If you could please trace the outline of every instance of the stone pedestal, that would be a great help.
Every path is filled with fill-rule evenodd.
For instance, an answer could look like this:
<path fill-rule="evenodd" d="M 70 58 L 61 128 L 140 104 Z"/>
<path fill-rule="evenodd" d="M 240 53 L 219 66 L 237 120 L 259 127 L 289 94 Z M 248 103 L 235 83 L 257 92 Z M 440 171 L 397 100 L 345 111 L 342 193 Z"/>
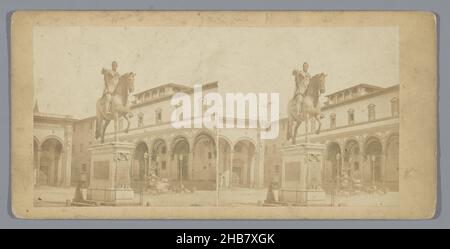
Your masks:
<path fill-rule="evenodd" d="M 325 145 L 314 143 L 303 143 L 295 145 L 286 146 L 281 149 L 282 161 L 282 169 L 281 186 L 278 199 L 281 202 L 303 205 L 313 204 L 323 202 L 325 199 L 325 193 L 322 187 L 322 162 L 325 149 Z"/>
<path fill-rule="evenodd" d="M 88 149 L 91 153 L 90 182 L 87 193 L 87 200 L 113 205 L 128 204 L 132 203 L 134 199 L 134 192 L 131 186 L 131 176 L 132 154 L 135 148 L 134 144 L 119 142 L 112 142 L 92 146 Z"/>

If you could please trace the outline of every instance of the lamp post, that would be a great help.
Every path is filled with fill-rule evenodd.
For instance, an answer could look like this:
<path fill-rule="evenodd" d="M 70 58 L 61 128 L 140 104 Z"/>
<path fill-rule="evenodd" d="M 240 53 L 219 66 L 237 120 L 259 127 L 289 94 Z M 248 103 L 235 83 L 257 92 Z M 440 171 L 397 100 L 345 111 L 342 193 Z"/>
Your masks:
<path fill-rule="evenodd" d="M 350 154 L 348 160 L 348 174 L 350 178 L 353 178 L 353 172 L 354 168 L 353 161 L 353 157 L 351 153 Z"/>
<path fill-rule="evenodd" d="M 183 155 L 182 154 L 178 154 L 179 170 L 180 187 L 181 188 L 183 183 L 182 182 L 183 177 L 182 166 Z"/>
<path fill-rule="evenodd" d="M 337 153 L 335 156 L 337 167 L 337 186 L 338 190 L 340 188 L 341 169 L 341 157 L 340 153 Z"/>
<path fill-rule="evenodd" d="M 375 162 L 376 158 L 375 155 L 372 154 L 370 157 L 371 162 L 372 176 L 372 185 L 374 188 L 375 184 Z"/>
<path fill-rule="evenodd" d="M 145 176 L 148 176 L 148 170 L 149 172 L 148 167 L 148 162 L 149 156 L 148 152 L 145 152 L 143 158 L 144 156 L 144 169 L 145 173 L 144 171 Z"/>
<path fill-rule="evenodd" d="M 158 154 L 156 154 L 155 157 L 156 164 L 154 168 L 155 168 L 155 175 L 160 176 L 160 155 Z"/>

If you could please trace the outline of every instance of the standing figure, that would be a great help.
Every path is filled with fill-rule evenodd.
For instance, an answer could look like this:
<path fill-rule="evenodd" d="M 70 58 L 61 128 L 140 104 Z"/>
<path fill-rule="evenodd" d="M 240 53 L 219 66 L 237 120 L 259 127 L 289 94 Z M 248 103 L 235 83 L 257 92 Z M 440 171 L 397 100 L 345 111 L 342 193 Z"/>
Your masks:
<path fill-rule="evenodd" d="M 309 85 L 311 77 L 308 71 L 309 67 L 309 63 L 305 62 L 303 64 L 303 70 L 293 70 L 293 74 L 295 78 L 295 85 L 296 87 L 294 93 L 293 100 L 296 104 L 298 113 L 301 113 L 301 104 L 305 95 L 307 89 Z"/>
<path fill-rule="evenodd" d="M 112 114 L 112 107 L 111 109 L 112 103 L 112 95 L 119 81 L 120 75 L 117 71 L 117 69 L 118 65 L 116 61 L 112 61 L 112 68 L 111 70 L 103 68 L 101 72 L 104 76 L 104 89 L 103 93 L 105 104 L 106 115 L 111 116 Z"/>

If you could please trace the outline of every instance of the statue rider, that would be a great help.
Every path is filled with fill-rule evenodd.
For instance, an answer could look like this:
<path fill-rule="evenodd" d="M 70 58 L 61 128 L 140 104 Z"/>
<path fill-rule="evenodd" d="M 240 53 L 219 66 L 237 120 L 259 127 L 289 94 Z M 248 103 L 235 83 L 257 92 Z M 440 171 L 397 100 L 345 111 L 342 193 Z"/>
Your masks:
<path fill-rule="evenodd" d="M 297 101 L 298 113 L 302 112 L 301 111 L 301 104 L 305 95 L 308 86 L 310 82 L 311 77 L 308 71 L 309 67 L 308 63 L 304 61 L 303 65 L 303 69 L 302 71 L 298 70 L 294 70 L 292 74 L 294 75 L 295 79 L 296 87 L 293 98 L 294 102 L 297 98 L 298 103 Z"/>
<path fill-rule="evenodd" d="M 103 95 L 105 99 L 106 114 L 108 115 L 112 115 L 112 95 L 119 81 L 120 75 L 117 71 L 117 69 L 118 65 L 116 61 L 112 61 L 112 68 L 111 70 L 103 68 L 101 72 L 104 76 L 104 81 L 105 85 L 104 88 Z"/>

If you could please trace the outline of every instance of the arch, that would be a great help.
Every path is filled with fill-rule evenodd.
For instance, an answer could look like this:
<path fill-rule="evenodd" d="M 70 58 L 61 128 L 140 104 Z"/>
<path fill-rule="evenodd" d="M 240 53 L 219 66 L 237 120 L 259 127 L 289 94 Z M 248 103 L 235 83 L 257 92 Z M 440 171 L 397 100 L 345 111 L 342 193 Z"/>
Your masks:
<path fill-rule="evenodd" d="M 360 153 L 359 142 L 357 140 L 353 139 L 349 139 L 345 141 L 344 146 L 344 158 L 346 153 L 348 154 L 351 153 L 355 153 L 359 154 Z"/>
<path fill-rule="evenodd" d="M 336 186 L 340 172 L 340 170 L 342 162 L 342 151 L 340 146 L 338 142 L 328 142 L 326 149 L 326 158 L 324 168 L 324 188 L 327 190 L 333 189 Z"/>
<path fill-rule="evenodd" d="M 134 179 L 140 180 L 144 180 L 146 175 L 148 174 L 148 169 L 149 151 L 147 143 L 144 141 L 137 141 L 134 153 L 133 170 L 132 174 Z"/>
<path fill-rule="evenodd" d="M 196 148 L 195 147 L 199 141 L 206 138 L 207 139 L 209 139 L 214 142 L 214 147 L 215 145 L 216 140 L 210 132 L 201 130 L 203 131 L 201 131 L 197 132 L 195 136 L 192 148 Z"/>
<path fill-rule="evenodd" d="M 64 140 L 58 136 L 54 135 L 49 135 L 45 137 L 43 137 L 45 138 L 40 141 L 44 141 L 40 144 L 41 148 L 42 146 L 46 141 L 50 139 L 54 139 L 58 141 L 61 145 L 64 145 Z M 64 146 L 62 146 L 63 150 L 62 152 L 64 152 Z"/>
<path fill-rule="evenodd" d="M 186 136 L 182 135 L 178 135 L 173 138 L 171 143 L 170 150 L 172 153 L 173 156 L 174 152 L 174 151 L 177 144 L 184 141 L 187 143 L 188 147 L 188 153 L 191 149 L 191 145 L 190 147 L 189 139 Z"/>
<path fill-rule="evenodd" d="M 329 142 L 327 145 L 327 159 L 330 160 L 334 158 L 335 160 L 337 154 L 341 154 L 341 149 L 339 144 L 340 143 L 332 141 L 334 142 Z"/>
<path fill-rule="evenodd" d="M 40 143 L 39 139 L 35 136 L 33 136 L 33 140 L 35 144 L 36 142 L 37 148 L 38 150 L 40 147 Z"/>
<path fill-rule="evenodd" d="M 252 144 L 256 147 L 256 143 L 257 144 L 255 140 L 252 138 L 247 136 L 244 136 L 240 137 L 237 139 L 235 141 L 232 145 L 233 149 L 237 143 L 238 145 L 238 143 L 243 141 L 247 141 Z"/>
<path fill-rule="evenodd" d="M 165 140 L 161 138 L 158 138 L 153 141 L 151 148 L 151 161 L 150 166 L 151 164 L 151 170 L 158 176 L 167 178 L 168 176 L 169 178 L 169 170 L 167 167 L 168 159 L 167 144 Z"/>
<path fill-rule="evenodd" d="M 231 144 L 230 140 L 224 137 L 219 137 L 219 148 L 226 148 L 224 149 L 228 151 L 226 152 L 230 152 L 231 150 Z"/>
<path fill-rule="evenodd" d="M 353 142 L 351 141 L 356 141 L 359 145 L 359 139 L 355 136 L 351 136 L 347 137 L 345 140 L 344 138 L 343 144 L 345 149 L 345 145 L 348 145 L 346 144 Z"/>
<path fill-rule="evenodd" d="M 193 154 L 192 175 L 191 179 L 193 180 L 210 181 L 214 181 L 215 183 L 217 170 L 216 164 L 217 166 L 216 159 L 217 155 L 216 146 L 216 142 L 210 133 L 202 131 L 202 132 L 197 133 L 197 135 L 194 139 L 192 150 Z"/>
<path fill-rule="evenodd" d="M 361 164 L 362 166 L 361 157 L 361 151 L 359 142 L 355 139 L 349 139 L 345 142 L 344 147 L 344 153 L 343 158 L 344 162 L 342 171 L 346 173 L 346 175 L 352 177 L 356 179 L 362 179 L 363 175 L 361 168 L 362 170 Z"/>
<path fill-rule="evenodd" d="M 220 143 L 221 139 L 224 143 L 225 141 L 227 145 L 228 143 L 229 148 L 230 146 L 230 149 L 233 143 L 229 138 L 223 135 L 219 135 L 218 138 Z"/>
<path fill-rule="evenodd" d="M 399 137 L 398 133 L 391 133 L 388 137 L 385 147 L 386 158 L 385 165 L 386 171 L 385 175 L 386 179 L 385 182 L 388 188 L 392 191 L 399 191 Z"/>
<path fill-rule="evenodd" d="M 372 142 L 377 141 L 381 143 L 382 140 L 380 136 L 375 134 L 369 134 L 366 138 L 364 142 L 364 151 L 367 148 L 368 144 Z"/>
<path fill-rule="evenodd" d="M 368 161 L 368 174 L 366 178 L 371 180 L 373 184 L 379 184 L 383 180 L 382 169 L 382 162 L 383 146 L 381 141 L 378 137 L 374 136 L 369 136 L 366 140 L 364 148 L 365 156 Z"/>
<path fill-rule="evenodd" d="M 232 157 L 233 157 L 232 153 L 231 142 L 227 137 L 223 136 L 219 136 L 218 141 L 218 160 L 219 182 L 219 187 L 227 187 L 227 189 L 230 185 L 231 173 Z"/>
<path fill-rule="evenodd" d="M 40 147 L 40 153 L 38 161 L 39 162 L 37 174 L 37 184 L 42 185 L 47 185 L 58 186 L 61 181 L 61 176 L 60 176 L 63 165 L 62 159 L 63 149 L 63 145 L 62 141 L 59 137 L 51 135 L 45 138 L 42 143 Z"/>
<path fill-rule="evenodd" d="M 171 148 L 171 154 L 172 158 L 176 163 L 177 167 L 177 179 L 180 180 L 189 180 L 191 176 L 190 171 L 189 159 L 190 155 L 189 155 L 191 150 L 190 147 L 189 140 L 184 136 L 179 136 L 175 137 L 172 142 Z"/>
<path fill-rule="evenodd" d="M 388 145 L 388 144 L 393 141 L 395 141 L 395 139 L 399 139 L 399 132 L 395 132 L 397 131 L 393 132 L 390 132 L 386 137 L 386 142 L 384 146 L 386 149 Z"/>
<path fill-rule="evenodd" d="M 163 149 L 162 146 L 166 147 L 165 150 L 166 152 L 167 150 L 167 144 L 165 140 L 161 138 L 158 138 L 154 139 L 151 145 L 151 152 L 152 154 L 157 153 L 162 149 Z M 166 153 L 165 151 L 164 153 Z"/>
<path fill-rule="evenodd" d="M 254 183 L 254 173 L 251 169 L 256 170 L 255 163 L 255 158 L 256 146 L 251 139 L 242 138 L 236 142 L 232 148 L 233 152 L 233 158 L 231 170 L 231 184 L 234 186 L 240 186 L 251 187 Z"/>

